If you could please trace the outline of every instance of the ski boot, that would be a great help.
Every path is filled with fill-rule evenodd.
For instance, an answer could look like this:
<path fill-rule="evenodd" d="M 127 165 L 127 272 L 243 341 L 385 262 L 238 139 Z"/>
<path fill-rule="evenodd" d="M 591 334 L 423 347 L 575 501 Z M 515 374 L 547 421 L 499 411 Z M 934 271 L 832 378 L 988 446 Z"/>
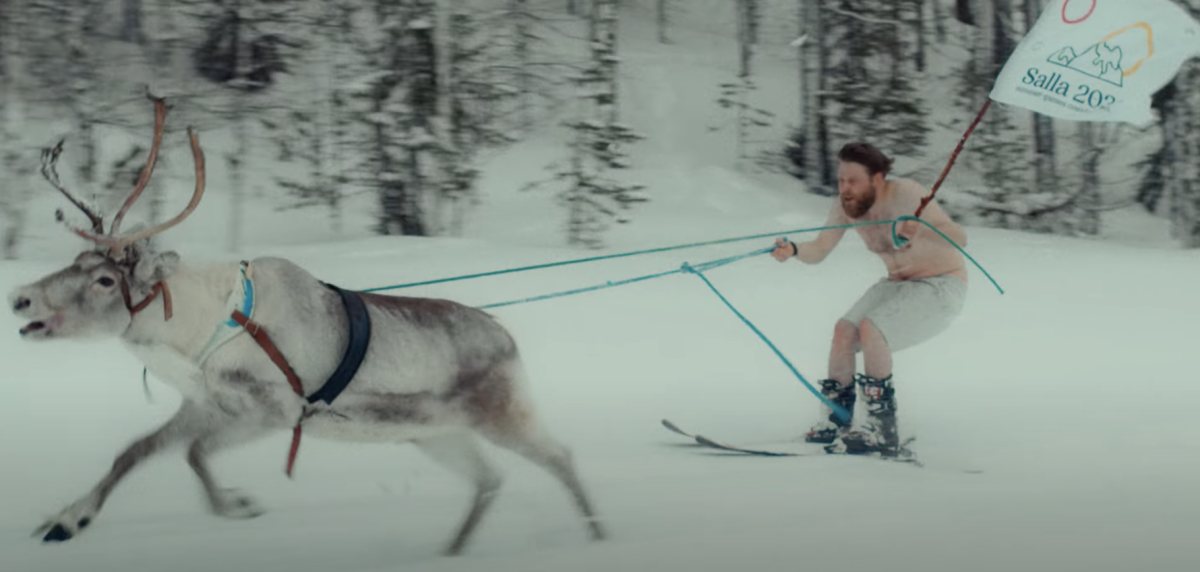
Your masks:
<path fill-rule="evenodd" d="M 868 454 L 877 453 L 885 457 L 896 457 L 902 454 L 902 447 L 900 442 L 896 419 L 896 406 L 891 374 L 881 380 L 861 374 L 856 376 L 856 384 L 862 388 L 864 401 L 867 407 L 867 420 L 859 427 L 851 429 L 824 447 L 827 453 L 850 454 Z"/>
<path fill-rule="evenodd" d="M 805 436 L 806 442 L 827 444 L 833 443 L 839 434 L 851 426 L 850 420 L 842 421 L 828 405 L 822 403 L 821 409 L 823 415 L 827 418 L 814 425 Z M 821 381 L 821 394 L 828 400 L 841 406 L 853 414 L 856 400 L 856 391 L 854 383 L 844 387 L 836 380 L 826 379 Z"/>

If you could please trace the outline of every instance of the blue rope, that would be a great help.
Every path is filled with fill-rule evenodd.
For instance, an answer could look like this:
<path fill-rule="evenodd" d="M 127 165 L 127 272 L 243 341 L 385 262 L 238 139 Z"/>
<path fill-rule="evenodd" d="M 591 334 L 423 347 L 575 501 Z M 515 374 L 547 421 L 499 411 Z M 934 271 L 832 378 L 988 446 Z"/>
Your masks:
<path fill-rule="evenodd" d="M 828 229 L 885 224 L 892 222 L 886 220 L 870 222 L 856 223 L 834 226 L 828 226 L 800 229 L 779 233 L 770 233 L 684 244 L 675 246 L 661 247 L 601 256 L 590 257 L 558 262 L 533 265 L 424 281 L 360 290 L 364 292 L 373 292 L 406 288 L 450 282 L 561 266 L 655 253 L 750 240 L 769 238 L 791 233 L 803 233 Z"/>
<path fill-rule="evenodd" d="M 909 220 L 917 220 L 929 228 L 936 232 L 952 245 L 975 265 L 993 284 L 1001 294 L 1005 294 L 1003 290 L 987 271 L 959 245 L 935 227 L 926 221 L 910 215 L 904 215 L 899 217 L 892 222 L 892 236 L 894 244 L 898 247 L 902 246 L 908 242 L 906 238 L 897 236 L 897 227 L 902 221 Z"/>
<path fill-rule="evenodd" d="M 684 272 L 683 268 L 676 270 L 647 275 L 619 281 L 608 281 L 602 284 L 560 292 L 480 306 L 479 309 L 487 309 L 538 301 L 561 297 L 644 281 Z M 699 266 L 705 269 L 715 268 L 749 257 L 771 252 L 773 248 L 757 250 L 746 254 L 733 256 L 700 264 Z"/>
<path fill-rule="evenodd" d="M 697 275 L 723 303 L 764 342 L 808 390 L 845 422 L 850 422 L 852 412 L 828 399 L 808 381 L 769 339 L 749 320 L 730 303 L 702 272 L 750 257 L 773 252 L 773 247 L 693 265 L 686 262 L 679 269 L 647 275 L 554 293 L 480 306 L 480 309 L 489 309 L 557 298 L 640 282 L 684 272 Z M 509 269 L 367 290 L 376 291 L 440 283 L 586 262 L 728 242 L 778 236 L 779 232 L 770 234 L 743 237 L 638 251 Z M 1003 295 L 1003 290 L 983 267 L 960 246 L 947 236 L 924 220 L 909 216 L 902 216 L 894 220 L 860 223 L 804 229 L 795 232 L 892 223 L 892 240 L 899 247 L 906 243 L 906 239 L 898 236 L 897 229 L 900 222 L 907 220 L 917 220 L 934 230 L 975 264 Z"/>
<path fill-rule="evenodd" d="M 750 321 L 730 303 L 702 272 L 702 269 L 684 263 L 683 270 L 695 274 L 720 298 L 722 302 L 766 344 L 804 385 L 819 399 L 828 406 L 845 422 L 850 422 L 852 412 L 826 398 L 803 377 L 792 364 L 772 342 Z"/>
<path fill-rule="evenodd" d="M 361 290 L 363 292 L 375 292 L 429 285 L 561 266 L 655 253 L 726 243 L 774 237 L 788 233 L 769 233 L 671 246 L 556 262 L 451 277 Z M 799 229 L 789 232 L 800 233 L 833 229 L 886 224 L 892 224 L 892 239 L 898 248 L 908 241 L 897 235 L 897 225 L 904 220 L 917 220 L 934 230 L 964 255 L 988 278 L 1001 294 L 1005 293 L 993 277 L 972 257 L 960 246 L 947 236 L 924 220 L 906 215 L 893 220 L 885 220 Z M 617 285 L 674 274 L 674 271 L 612 284 Z M 583 293 L 608 286 L 602 285 L 596 287 L 580 289 L 572 293 Z M 534 297 L 526 300 L 531 301 L 547 299 L 547 297 Z M 556 297 L 567 294 L 563 293 L 549 296 Z M 756 252 L 741 257 L 756 255 Z M 519 303 L 515 301 L 503 305 Z"/>

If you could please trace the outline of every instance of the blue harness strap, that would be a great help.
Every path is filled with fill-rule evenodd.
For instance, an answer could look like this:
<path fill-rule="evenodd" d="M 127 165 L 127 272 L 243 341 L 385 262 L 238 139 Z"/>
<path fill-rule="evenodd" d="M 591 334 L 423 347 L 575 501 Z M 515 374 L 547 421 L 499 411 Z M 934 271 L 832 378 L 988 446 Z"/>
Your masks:
<path fill-rule="evenodd" d="M 349 325 L 349 339 L 341 362 L 331 376 L 319 390 L 310 396 L 304 397 L 301 381 L 271 340 L 267 332 L 257 323 L 253 321 L 242 310 L 233 310 L 231 320 L 254 338 L 285 375 L 296 394 L 311 404 L 322 401 L 330 405 L 339 396 L 355 376 L 365 357 L 371 337 L 371 320 L 364 303 L 358 293 L 347 291 L 326 283 L 321 283 L 340 295 L 347 314 Z M 293 435 L 285 472 L 291 478 L 300 442 L 302 422 L 314 412 L 306 410 L 293 428 Z M 246 297 L 243 309 L 253 309 L 253 292 L 248 277 L 243 272 Z"/>
<path fill-rule="evenodd" d="M 345 308 L 349 324 L 348 331 L 349 337 L 343 359 L 331 376 L 318 391 L 307 397 L 309 403 L 320 401 L 330 404 L 337 398 L 355 376 L 365 357 L 371 339 L 371 319 L 364 302 L 358 293 L 345 290 L 331 284 L 322 283 L 327 287 L 339 294 Z"/>

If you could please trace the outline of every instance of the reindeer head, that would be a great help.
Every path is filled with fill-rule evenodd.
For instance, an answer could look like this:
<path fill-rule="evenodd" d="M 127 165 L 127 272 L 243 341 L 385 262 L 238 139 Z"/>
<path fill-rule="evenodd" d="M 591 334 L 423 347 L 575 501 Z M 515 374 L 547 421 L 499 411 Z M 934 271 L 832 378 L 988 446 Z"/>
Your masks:
<path fill-rule="evenodd" d="M 144 190 L 154 169 L 162 138 L 167 109 L 162 98 L 149 97 L 155 104 L 155 126 L 153 142 L 146 164 L 133 190 L 114 218 L 109 230 L 105 231 L 102 217 L 78 200 L 60 183 L 55 166 L 64 142 L 43 151 L 41 171 L 44 177 L 89 219 L 92 227 L 90 231 L 68 226 L 72 232 L 95 243 L 95 248 L 80 253 L 71 265 L 15 290 L 9 297 L 10 306 L 17 316 L 31 321 L 19 330 L 23 338 L 37 340 L 56 338 L 73 338 L 122 334 L 132 322 L 134 316 L 158 296 L 163 297 L 166 320 L 171 318 L 170 292 L 165 281 L 176 269 L 180 257 L 174 252 L 156 252 L 149 241 L 152 237 L 178 224 L 195 210 L 205 189 L 204 157 L 194 130 L 189 125 L 188 133 L 195 164 L 196 186 L 190 203 L 179 215 L 159 225 L 122 235 L 118 233 L 122 219 Z M 62 221 L 63 216 L 60 210 L 57 217 Z"/>

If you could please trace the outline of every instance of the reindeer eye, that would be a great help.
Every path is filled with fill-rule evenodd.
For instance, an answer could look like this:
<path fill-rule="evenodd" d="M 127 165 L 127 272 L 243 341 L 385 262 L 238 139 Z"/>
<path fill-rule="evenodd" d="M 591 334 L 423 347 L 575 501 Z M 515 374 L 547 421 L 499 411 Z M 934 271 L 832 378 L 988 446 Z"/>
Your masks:
<path fill-rule="evenodd" d="M 103 276 L 96 280 L 96 283 L 104 287 L 109 287 L 114 286 L 115 282 L 111 277 Z"/>

